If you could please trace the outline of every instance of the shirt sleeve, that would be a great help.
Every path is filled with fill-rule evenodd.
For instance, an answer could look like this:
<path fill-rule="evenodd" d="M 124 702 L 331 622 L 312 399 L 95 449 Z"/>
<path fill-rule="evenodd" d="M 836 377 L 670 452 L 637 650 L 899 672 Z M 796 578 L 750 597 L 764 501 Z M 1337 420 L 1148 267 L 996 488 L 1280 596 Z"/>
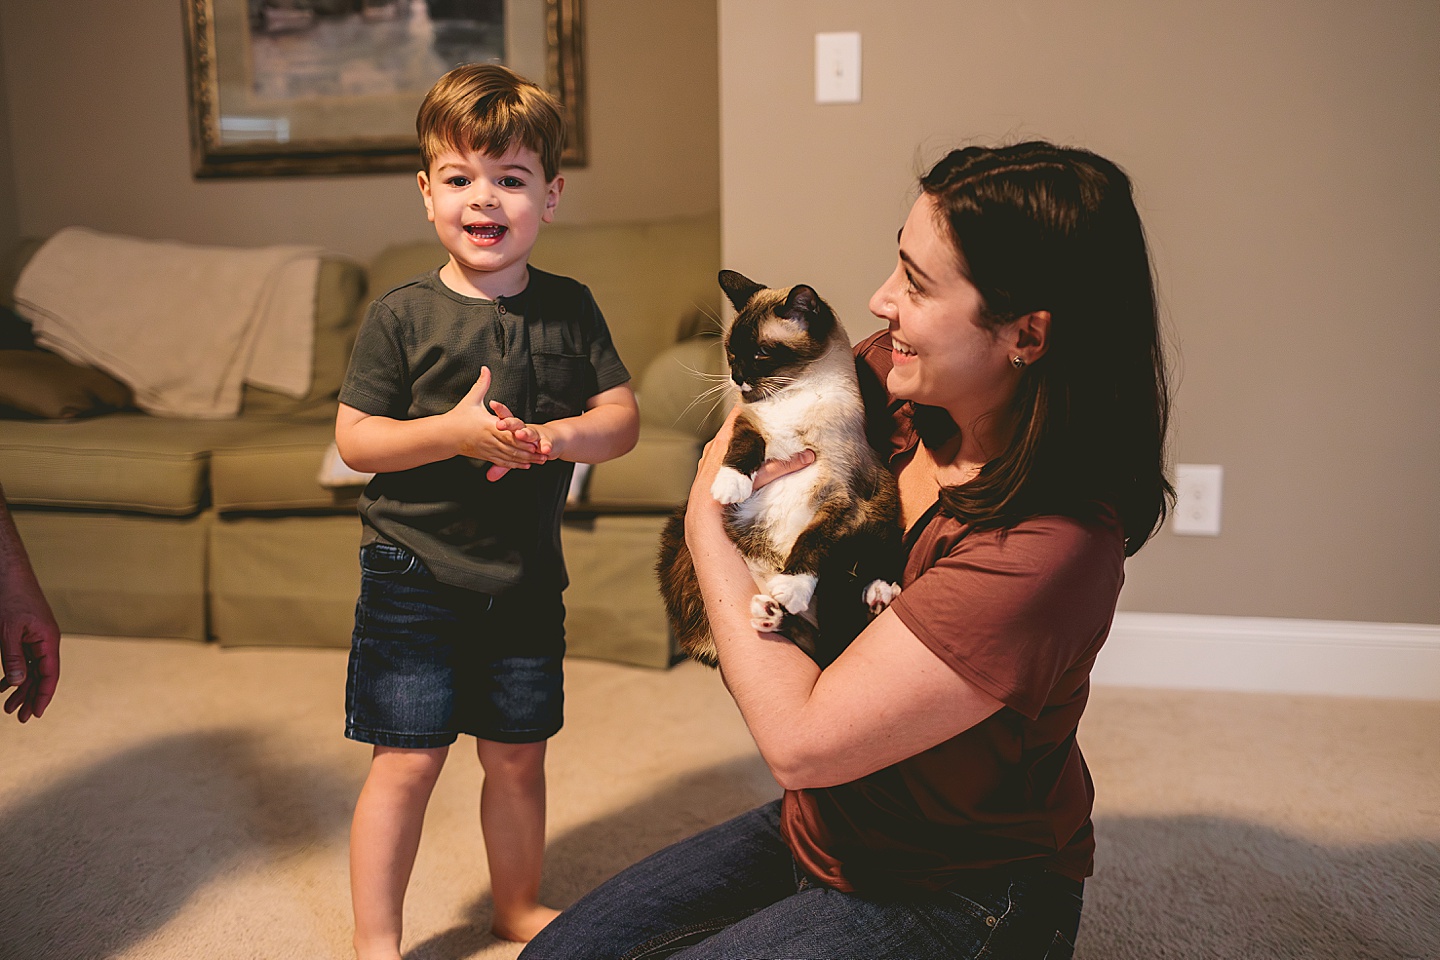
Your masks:
<path fill-rule="evenodd" d="M 587 287 L 584 292 L 589 320 L 590 361 L 596 376 L 597 394 L 621 385 L 631 380 L 631 375 L 620 358 L 601 310 Z"/>
<path fill-rule="evenodd" d="M 349 366 L 338 396 L 339 401 L 366 414 L 401 419 L 407 417 L 411 404 L 411 398 L 407 357 L 399 339 L 399 321 L 393 311 L 381 301 L 372 301 L 359 327 Z"/>
<path fill-rule="evenodd" d="M 1007 530 L 976 531 L 960 539 L 904 589 L 891 608 L 921 641 L 962 677 L 1026 717 L 1036 720 L 1067 671 L 1093 656 L 1108 631 L 1123 576 L 1123 542 L 1112 525 L 1056 516 L 1030 519 Z"/>

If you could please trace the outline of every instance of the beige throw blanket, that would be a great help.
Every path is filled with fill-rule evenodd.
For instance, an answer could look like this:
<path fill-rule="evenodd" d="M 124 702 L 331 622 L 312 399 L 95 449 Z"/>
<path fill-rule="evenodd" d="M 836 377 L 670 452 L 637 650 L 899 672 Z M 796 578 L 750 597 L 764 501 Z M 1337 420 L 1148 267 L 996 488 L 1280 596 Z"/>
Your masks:
<path fill-rule="evenodd" d="M 15 289 L 16 310 L 32 322 L 37 343 L 77 363 L 100 368 L 133 388 L 138 407 L 154 415 L 189 418 L 224 418 L 239 413 L 244 382 L 300 398 L 309 391 L 313 370 L 314 306 L 320 251 L 305 247 L 227 248 L 135 239 L 74 227 L 60 230 L 38 250 L 22 272 Z"/>

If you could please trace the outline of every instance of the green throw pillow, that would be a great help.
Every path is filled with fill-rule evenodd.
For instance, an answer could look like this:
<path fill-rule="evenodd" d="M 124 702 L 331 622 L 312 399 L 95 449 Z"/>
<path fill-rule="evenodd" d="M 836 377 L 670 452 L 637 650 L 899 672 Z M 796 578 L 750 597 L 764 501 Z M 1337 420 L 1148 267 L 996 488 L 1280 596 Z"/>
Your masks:
<path fill-rule="evenodd" d="M 74 365 L 57 355 L 43 350 L 0 350 L 0 415 L 16 418 L 68 419 L 98 414 L 131 407 L 133 400 L 131 389 L 102 371 Z"/>
<path fill-rule="evenodd" d="M 28 350 L 34 347 L 33 331 L 29 322 L 9 308 L 0 304 L 0 350 Z"/>

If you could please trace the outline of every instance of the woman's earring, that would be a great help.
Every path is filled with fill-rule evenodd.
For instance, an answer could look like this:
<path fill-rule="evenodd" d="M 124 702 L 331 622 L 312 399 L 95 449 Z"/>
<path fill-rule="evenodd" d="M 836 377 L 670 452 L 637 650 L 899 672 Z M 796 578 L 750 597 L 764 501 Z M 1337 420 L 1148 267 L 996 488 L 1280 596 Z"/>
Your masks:
<path fill-rule="evenodd" d="M 1012 366 L 1017 370 L 1022 369 L 1026 366 L 1026 362 L 1022 356 L 1016 356 L 1011 359 Z"/>

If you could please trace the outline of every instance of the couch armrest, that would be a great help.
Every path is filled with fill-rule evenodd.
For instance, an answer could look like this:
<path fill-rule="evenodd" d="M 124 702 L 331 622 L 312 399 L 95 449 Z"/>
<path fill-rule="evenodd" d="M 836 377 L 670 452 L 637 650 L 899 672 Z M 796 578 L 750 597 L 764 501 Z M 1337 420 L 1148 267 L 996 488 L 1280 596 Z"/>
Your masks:
<path fill-rule="evenodd" d="M 641 424 L 687 433 L 703 443 L 716 433 L 734 401 L 729 384 L 722 341 L 716 336 L 699 336 L 675 343 L 660 353 L 645 370 L 635 387 L 639 401 Z"/>
<path fill-rule="evenodd" d="M 680 505 L 688 496 L 704 441 L 689 433 L 642 424 L 640 438 L 633 450 L 622 457 L 594 466 L 591 471 L 584 500 L 576 506 L 584 507 L 591 504 Z"/>
<path fill-rule="evenodd" d="M 703 444 L 713 436 L 729 409 L 728 395 L 716 390 L 724 380 L 724 353 L 719 338 L 695 337 L 664 349 L 647 368 L 636 386 L 640 412 L 640 435 L 636 447 L 625 456 L 591 467 L 584 500 L 573 508 L 594 513 L 619 512 L 605 509 L 606 505 L 632 512 L 666 512 L 684 502 L 688 495 Z"/>

